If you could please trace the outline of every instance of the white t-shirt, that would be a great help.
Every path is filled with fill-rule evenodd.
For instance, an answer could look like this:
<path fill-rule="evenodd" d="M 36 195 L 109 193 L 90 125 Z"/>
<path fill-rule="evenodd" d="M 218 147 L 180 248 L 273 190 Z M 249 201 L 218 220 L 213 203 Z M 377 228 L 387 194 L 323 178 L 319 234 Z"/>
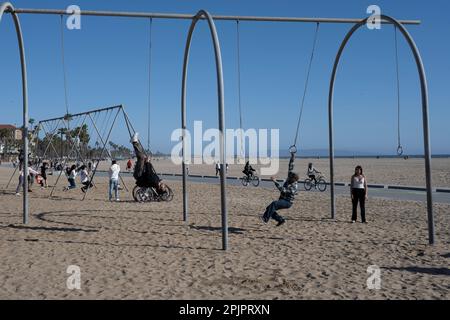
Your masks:
<path fill-rule="evenodd" d="M 79 176 L 80 174 L 80 179 L 81 183 L 84 183 L 88 181 L 89 180 L 88 175 L 88 173 L 86 169 L 82 170 L 81 169 Z"/>
<path fill-rule="evenodd" d="M 30 167 L 28 167 L 28 175 L 32 174 L 33 175 L 38 175 L 39 173 Z M 22 176 L 23 178 L 24 173 L 23 175 L 23 170 L 20 171 L 20 176 Z"/>
<path fill-rule="evenodd" d="M 352 184 L 352 188 L 359 189 L 365 189 L 364 182 L 365 184 L 365 181 L 364 176 L 354 176 L 353 179 Z"/>
<path fill-rule="evenodd" d="M 71 179 L 75 179 L 77 175 L 77 173 L 75 169 L 73 170 L 71 170 L 69 177 Z"/>
<path fill-rule="evenodd" d="M 111 180 L 117 180 L 119 179 L 120 167 L 118 164 L 114 164 L 110 167 L 109 172 L 109 176 Z"/>

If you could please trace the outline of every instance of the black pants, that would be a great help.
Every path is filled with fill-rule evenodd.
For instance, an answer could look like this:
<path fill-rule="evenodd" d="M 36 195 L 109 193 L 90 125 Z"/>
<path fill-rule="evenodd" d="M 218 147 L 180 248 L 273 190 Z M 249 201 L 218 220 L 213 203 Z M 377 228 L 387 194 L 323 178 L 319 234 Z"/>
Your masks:
<path fill-rule="evenodd" d="M 84 193 L 88 188 L 92 188 L 93 186 L 93 184 L 89 182 L 91 181 L 89 180 L 87 181 L 82 183 L 83 187 L 81 187 L 81 189 Z"/>
<path fill-rule="evenodd" d="M 365 213 L 365 189 L 361 189 L 353 188 L 352 191 L 352 197 L 353 195 L 352 204 L 352 221 L 356 221 L 357 219 L 357 209 L 358 201 L 360 205 L 361 217 L 362 222 L 366 222 Z"/>

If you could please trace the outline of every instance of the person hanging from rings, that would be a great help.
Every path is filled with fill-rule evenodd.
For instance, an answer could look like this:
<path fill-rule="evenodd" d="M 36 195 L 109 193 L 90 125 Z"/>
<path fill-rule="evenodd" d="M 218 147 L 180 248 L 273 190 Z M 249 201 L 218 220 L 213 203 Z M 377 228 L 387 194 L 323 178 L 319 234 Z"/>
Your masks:
<path fill-rule="evenodd" d="M 290 208 L 292 206 L 295 196 L 298 192 L 298 182 L 299 178 L 298 174 L 293 172 L 294 167 L 295 155 L 295 151 L 291 151 L 291 158 L 290 156 L 288 175 L 286 180 L 282 186 L 276 181 L 275 177 L 271 177 L 271 179 L 275 184 L 275 185 L 280 192 L 280 195 L 278 200 L 272 202 L 266 209 L 261 219 L 264 223 L 268 223 L 271 218 L 278 222 L 276 226 L 280 226 L 285 223 L 285 218 L 281 216 L 277 213 L 277 210 Z"/>

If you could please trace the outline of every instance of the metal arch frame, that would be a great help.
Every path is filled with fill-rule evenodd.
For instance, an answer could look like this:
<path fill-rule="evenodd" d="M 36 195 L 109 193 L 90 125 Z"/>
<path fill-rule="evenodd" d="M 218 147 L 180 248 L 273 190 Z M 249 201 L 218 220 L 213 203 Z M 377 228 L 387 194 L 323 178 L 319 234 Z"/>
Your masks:
<path fill-rule="evenodd" d="M 427 81 L 424 66 L 419 51 L 412 37 L 404 26 L 397 20 L 389 16 L 384 15 L 380 15 L 382 19 L 388 21 L 396 26 L 401 32 L 408 43 L 413 53 L 418 70 L 421 87 L 422 109 L 423 131 L 424 145 L 427 200 L 428 228 L 429 240 L 429 244 L 434 244 L 434 224 L 432 202 L 432 195 L 431 172 L 430 168 L 431 164 L 431 158 L 429 132 L 428 97 Z M 366 18 L 354 25 L 343 40 L 336 56 L 331 77 L 330 83 L 328 103 L 329 129 L 329 148 L 330 170 L 331 204 L 331 218 L 335 219 L 335 204 L 334 181 L 334 153 L 333 130 L 333 101 L 334 85 L 338 66 L 341 56 L 346 45 L 353 34 L 370 19 Z"/>
<path fill-rule="evenodd" d="M 23 173 L 28 173 L 28 102 L 27 79 L 26 62 L 24 44 L 22 32 L 19 19 L 12 4 L 7 2 L 0 5 L 0 22 L 5 11 L 10 11 L 13 18 L 17 35 L 18 42 L 20 54 L 21 66 L 22 86 L 23 108 L 23 131 L 22 135 L 23 139 L 23 146 L 22 146 L 24 154 Z M 28 215 L 29 211 L 28 196 L 28 184 L 24 182 L 23 187 L 23 223 L 28 225 Z"/>
<path fill-rule="evenodd" d="M 187 188 L 186 187 L 186 158 L 185 147 L 186 119 L 186 92 L 187 72 L 190 48 L 193 32 L 198 21 L 203 18 L 207 20 L 213 42 L 215 55 L 217 81 L 218 99 L 218 122 L 220 134 L 219 140 L 221 169 L 220 172 L 221 199 L 222 234 L 222 249 L 227 251 L 228 245 L 228 224 L 227 219 L 226 196 L 225 148 L 224 137 L 225 122 L 224 109 L 224 89 L 221 51 L 217 33 L 213 18 L 206 10 L 200 10 L 194 17 L 191 23 L 187 38 L 184 56 L 182 80 L 181 112 L 182 118 L 182 155 L 183 159 L 182 166 L 183 206 L 183 220 L 187 223 L 188 215 Z"/>

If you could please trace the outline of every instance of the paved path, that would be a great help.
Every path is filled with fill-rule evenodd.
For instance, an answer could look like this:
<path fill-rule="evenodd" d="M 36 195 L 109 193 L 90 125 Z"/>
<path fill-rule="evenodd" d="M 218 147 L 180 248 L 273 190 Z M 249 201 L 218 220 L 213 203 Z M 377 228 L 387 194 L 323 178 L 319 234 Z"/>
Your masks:
<path fill-rule="evenodd" d="M 369 197 L 373 197 L 399 200 L 426 201 L 426 191 L 405 190 L 389 189 L 369 188 Z M 433 192 L 433 202 L 450 204 L 450 193 Z M 214 178 L 202 177 L 191 177 L 187 178 L 189 182 L 219 184 L 219 179 L 215 177 Z M 335 186 L 336 195 L 349 195 L 349 186 Z M 273 182 L 267 181 L 261 181 L 259 187 L 274 189 L 274 185 Z M 169 180 L 181 181 L 181 176 L 162 175 L 162 178 Z M 227 184 L 232 185 L 242 185 L 240 180 L 232 179 L 227 179 Z M 300 190 L 304 192 L 320 192 L 317 190 L 305 191 L 302 184 L 300 184 Z M 325 193 L 329 194 L 329 185 Z M 253 186 L 249 186 L 246 188 L 254 188 Z"/>

